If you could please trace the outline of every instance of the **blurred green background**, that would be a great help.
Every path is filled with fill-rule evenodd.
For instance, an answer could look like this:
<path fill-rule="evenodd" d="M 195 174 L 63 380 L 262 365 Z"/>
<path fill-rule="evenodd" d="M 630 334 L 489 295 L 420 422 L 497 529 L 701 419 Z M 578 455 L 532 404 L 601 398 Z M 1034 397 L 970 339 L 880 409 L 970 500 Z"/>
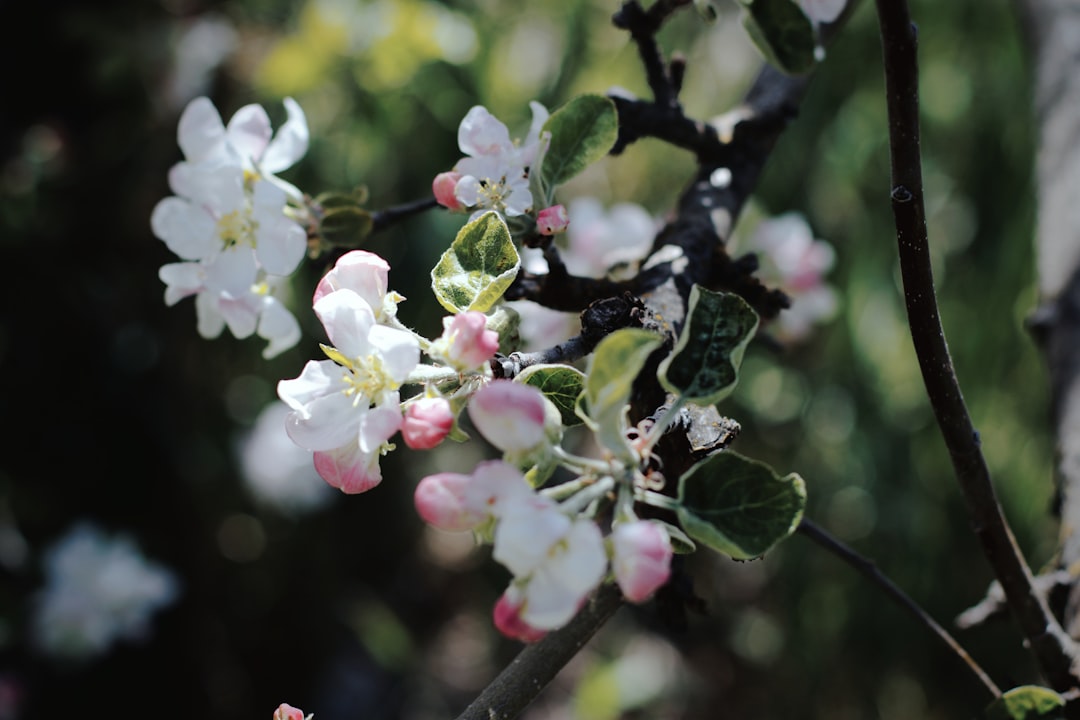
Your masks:
<path fill-rule="evenodd" d="M 4 424 L 0 474 L 0 646 L 0 720 L 106 713 L 113 717 L 267 718 L 284 701 L 324 719 L 452 718 L 519 648 L 493 632 L 489 611 L 508 578 L 486 553 L 425 529 L 411 506 L 414 483 L 433 468 L 468 470 L 483 449 L 459 446 L 434 455 L 399 449 L 383 461 L 385 483 L 363 497 L 336 496 L 319 510 L 288 512 L 264 502 L 245 485 L 236 448 L 282 379 L 316 356 L 321 329 L 303 306 L 323 265 L 307 264 L 294 276 L 295 310 L 307 333 L 298 348 L 266 362 L 259 340 L 199 339 L 191 300 L 166 309 L 156 269 L 175 258 L 148 228 L 151 208 L 168 193 L 166 170 L 180 159 L 175 123 L 187 99 L 208 93 L 226 118 L 247 102 L 261 102 L 280 123 L 283 97 L 293 95 L 309 114 L 311 152 L 283 177 L 312 193 L 367 185 L 375 209 L 427 196 L 433 176 L 457 161 L 456 126 L 471 105 L 484 104 L 520 135 L 528 127 L 530 99 L 556 107 L 579 92 L 648 91 L 635 49 L 610 23 L 613 0 L 553 0 L 530 3 L 411 0 L 115 0 L 102 4 L 4 2 L 0 126 L 0 407 Z M 830 281 L 840 294 L 841 310 L 809 340 L 779 353 L 760 345 L 748 352 L 739 389 L 720 409 L 743 424 L 737 450 L 807 478 L 810 517 L 868 556 L 944 624 L 981 598 L 992 578 L 972 533 L 924 393 L 906 330 L 888 204 L 888 156 L 879 44 L 873 7 L 863 2 L 819 69 L 800 114 L 775 151 L 746 220 L 796 210 L 838 251 Z M 684 566 L 705 608 L 674 628 L 654 603 L 622 610 L 528 713 L 529 718 L 952 718 L 973 716 L 983 699 L 956 659 L 853 570 L 796 536 L 763 560 L 738 564 L 702 551 Z M 1023 321 L 1035 302 L 1032 254 L 1034 136 L 1028 63 L 1012 6 L 1004 0 L 913 1 L 921 45 L 924 170 L 936 276 L 950 348 L 1006 512 L 1033 567 L 1051 561 L 1056 539 L 1046 376 Z M 26 638 L 45 548 L 84 518 L 136 538 L 145 554 L 180 577 L 180 600 L 156 616 L 147 642 L 119 644 L 93 662 L 67 663 L 36 651 Z M 689 57 L 683 102 L 693 117 L 711 118 L 736 104 L 760 65 L 731 4 L 713 26 L 685 11 L 662 30 L 662 46 Z M 562 192 L 642 204 L 662 217 L 691 175 L 691 157 L 647 140 L 591 169 Z M 430 212 L 375 237 L 367 247 L 389 259 L 392 286 L 407 297 L 398 314 L 420 332 L 437 335 L 440 312 L 428 288 L 430 269 L 461 220 Z M 1019 635 L 1006 619 L 958 635 L 1003 688 L 1035 679 Z"/>

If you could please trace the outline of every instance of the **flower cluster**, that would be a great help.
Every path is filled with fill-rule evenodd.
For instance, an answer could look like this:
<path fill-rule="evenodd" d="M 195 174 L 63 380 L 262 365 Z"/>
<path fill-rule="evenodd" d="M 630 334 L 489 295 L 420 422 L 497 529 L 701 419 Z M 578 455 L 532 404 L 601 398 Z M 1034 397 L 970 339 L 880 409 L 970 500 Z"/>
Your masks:
<path fill-rule="evenodd" d="M 151 616 L 174 601 L 178 593 L 178 582 L 171 572 L 145 559 L 131 540 L 119 537 L 109 539 L 98 527 L 80 523 L 48 550 L 44 560 L 46 584 L 38 596 L 32 623 L 33 639 L 39 648 L 53 655 L 75 659 L 83 659 L 104 653 L 117 639 L 140 639 L 148 632 Z"/>
<path fill-rule="evenodd" d="M 451 432 L 456 418 L 450 403 L 432 385 L 430 393 L 402 401 L 401 389 L 411 378 L 420 368 L 422 343 L 430 357 L 443 365 L 443 378 L 486 377 L 491 373 L 486 364 L 499 348 L 498 335 L 487 328 L 484 313 L 465 312 L 444 319 L 444 334 L 430 342 L 403 326 L 396 318 L 397 304 L 405 298 L 388 288 L 389 264 L 376 254 L 359 250 L 344 254 L 318 284 L 313 295 L 313 308 L 332 344 L 322 346 L 327 360 L 308 362 L 298 378 L 280 381 L 277 393 L 290 409 L 286 419 L 286 431 L 297 445 L 313 452 L 316 471 L 331 485 L 347 493 L 360 493 L 375 487 L 382 479 L 378 458 L 394 448 L 390 440 L 400 429 L 405 443 L 416 450 L 434 448 Z"/>
<path fill-rule="evenodd" d="M 434 527 L 448 531 L 474 531 L 492 536 L 494 558 L 510 571 L 514 578 L 494 608 L 494 623 L 505 635 L 529 642 L 568 622 L 587 597 L 606 577 L 610 557 L 615 579 L 628 601 L 642 602 L 669 579 L 672 545 L 663 526 L 643 519 L 615 524 L 607 543 L 595 521 L 533 489 L 519 470 L 501 459 L 482 463 L 470 474 L 441 473 L 424 477 L 415 490 L 415 504 L 420 515 Z"/>
<path fill-rule="evenodd" d="M 188 103 L 179 121 L 178 141 L 185 159 L 170 170 L 168 183 L 175 194 L 158 202 L 151 216 L 152 231 L 183 261 L 162 266 L 159 276 L 166 285 L 165 300 L 168 306 L 194 295 L 199 334 L 208 338 L 217 337 L 226 326 L 239 339 L 255 333 L 269 342 L 263 354 L 268 359 L 295 345 L 301 336 L 298 322 L 274 293 L 302 260 L 307 246 L 306 231 L 286 214 L 288 199 L 300 201 L 300 191 L 274 175 L 293 165 L 308 149 L 308 130 L 304 113 L 293 99 L 284 100 L 289 119 L 273 135 L 267 111 L 257 105 L 244 106 L 225 125 L 209 98 L 200 97 Z"/>

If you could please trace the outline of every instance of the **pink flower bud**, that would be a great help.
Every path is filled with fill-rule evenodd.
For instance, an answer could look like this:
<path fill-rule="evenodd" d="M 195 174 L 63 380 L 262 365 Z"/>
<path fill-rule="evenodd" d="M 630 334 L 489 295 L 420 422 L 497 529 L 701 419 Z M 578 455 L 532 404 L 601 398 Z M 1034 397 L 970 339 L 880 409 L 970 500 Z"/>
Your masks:
<path fill-rule="evenodd" d="M 283 702 L 275 711 L 273 716 L 273 720 L 305 720 L 304 714 L 301 710 Z"/>
<path fill-rule="evenodd" d="M 464 207 L 455 194 L 455 190 L 459 180 L 462 178 L 462 174 L 454 171 L 449 171 L 438 174 L 435 178 L 432 185 L 433 192 L 438 203 L 448 209 L 453 211 L 462 210 Z"/>
<path fill-rule="evenodd" d="M 453 366 L 463 372 L 475 370 L 492 358 L 499 348 L 499 337 L 497 332 L 486 329 L 486 315 L 476 311 L 468 311 L 443 319 L 444 331 L 441 339 L 442 351 Z"/>
<path fill-rule="evenodd" d="M 673 552 L 667 532 L 658 524 L 644 520 L 615 525 L 611 534 L 611 538 L 614 554 L 612 565 L 615 578 L 626 599 L 636 603 L 643 602 L 668 580 L 670 573 L 670 563 Z"/>
<path fill-rule="evenodd" d="M 449 531 L 462 531 L 471 529 L 484 520 L 484 515 L 470 511 L 466 503 L 466 490 L 472 480 L 471 476 L 448 472 L 427 476 L 420 481 L 414 493 L 414 502 L 419 515 L 427 522 L 436 528 Z"/>
<path fill-rule="evenodd" d="M 527 451 L 537 447 L 545 438 L 545 400 L 542 393 L 535 387 L 512 381 L 499 379 L 489 383 L 472 396 L 468 406 L 470 419 L 484 437 L 496 447 L 505 452 Z"/>
<path fill-rule="evenodd" d="M 389 264 L 380 256 L 370 252 L 361 250 L 355 250 L 342 255 L 337 261 L 334 266 L 318 283 L 313 296 L 313 304 L 326 295 L 336 290 L 343 289 L 353 290 L 365 300 L 377 314 L 383 306 L 384 299 L 387 293 Z"/>
<path fill-rule="evenodd" d="M 450 404 L 446 399 L 438 397 L 425 397 L 409 404 L 406 410 L 401 430 L 404 441 L 410 448 L 423 450 L 433 448 L 441 443 L 453 427 L 454 417 Z"/>
<path fill-rule="evenodd" d="M 546 635 L 547 631 L 535 628 L 527 624 L 522 618 L 521 613 L 524 607 L 524 596 L 512 585 L 500 598 L 496 603 L 493 614 L 495 627 L 507 637 L 529 643 L 537 641 Z"/>
<path fill-rule="evenodd" d="M 563 205 L 559 204 L 544 209 L 539 212 L 537 218 L 537 229 L 540 234 L 549 236 L 565 231 L 569 224 L 569 219 L 567 211 Z"/>

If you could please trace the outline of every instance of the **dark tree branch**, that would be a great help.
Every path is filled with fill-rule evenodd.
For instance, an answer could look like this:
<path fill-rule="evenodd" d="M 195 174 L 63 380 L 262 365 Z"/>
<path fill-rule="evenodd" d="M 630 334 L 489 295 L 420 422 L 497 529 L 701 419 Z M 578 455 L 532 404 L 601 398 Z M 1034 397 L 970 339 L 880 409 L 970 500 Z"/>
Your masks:
<path fill-rule="evenodd" d="M 436 199 L 432 197 L 407 203 L 375 212 L 372 216 L 372 233 L 381 231 L 402 220 L 425 211 L 439 207 Z"/>
<path fill-rule="evenodd" d="M 883 47 L 892 167 L 892 203 L 909 325 L 927 393 L 971 515 L 974 531 L 1002 587 L 1009 605 L 1044 675 L 1055 690 L 1065 692 L 1077 684 L 1072 668 L 1077 649 L 1051 613 L 1044 598 L 1035 589 L 1032 573 L 1022 556 L 998 503 L 977 435 L 973 427 L 954 372 L 937 309 L 924 212 L 919 143 L 917 50 L 916 35 L 905 0 L 876 0 Z"/>
<path fill-rule="evenodd" d="M 596 632 L 621 607 L 622 597 L 618 587 L 613 584 L 605 584 L 568 625 L 547 635 L 540 641 L 525 648 L 459 716 L 456 720 L 507 720 L 518 716 L 580 650 Z"/>
<path fill-rule="evenodd" d="M 968 670 L 989 694 L 993 700 L 1001 696 L 1001 691 L 986 673 L 961 645 L 917 603 L 883 573 L 878 568 L 874 562 L 864 557 L 804 516 L 798 527 L 797 531 L 853 567 L 857 571 L 877 585 L 927 629 L 964 663 Z"/>

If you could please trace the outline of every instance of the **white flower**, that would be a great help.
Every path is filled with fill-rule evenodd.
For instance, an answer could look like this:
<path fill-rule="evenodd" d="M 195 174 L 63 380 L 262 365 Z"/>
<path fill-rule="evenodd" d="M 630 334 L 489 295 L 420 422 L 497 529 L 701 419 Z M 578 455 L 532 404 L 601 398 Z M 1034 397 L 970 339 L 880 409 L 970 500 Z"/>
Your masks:
<path fill-rule="evenodd" d="M 748 242 L 748 250 L 759 252 L 760 264 L 759 277 L 767 284 L 778 285 L 791 298 L 791 307 L 782 311 L 777 321 L 777 335 L 783 339 L 795 341 L 806 337 L 814 325 L 829 319 L 835 314 L 838 304 L 835 292 L 824 280 L 824 276 L 832 267 L 835 261 L 835 252 L 830 244 L 822 240 L 815 240 L 811 228 L 803 216 L 797 213 L 788 213 L 763 220 L 756 226 Z"/>
<path fill-rule="evenodd" d="M 600 584 L 608 567 L 602 534 L 595 523 L 585 518 L 571 519 L 553 503 L 538 495 L 526 502 L 513 503 L 504 512 L 495 531 L 493 557 L 511 571 L 520 590 L 520 619 L 533 629 L 551 630 L 562 626 L 572 618 L 588 594 Z"/>
<path fill-rule="evenodd" d="M 533 199 L 529 186 L 528 175 L 530 167 L 536 160 L 546 140 L 540 131 L 548 116 L 547 110 L 539 103 L 531 102 L 533 117 L 529 133 L 520 145 L 511 140 L 507 127 L 482 106 L 473 107 L 461 122 L 458 132 L 459 149 L 467 155 L 454 166 L 454 171 L 462 175 L 455 188 L 455 195 L 462 204 L 475 209 L 474 218 L 485 210 L 494 210 L 508 216 L 522 215 L 532 207 Z"/>
<path fill-rule="evenodd" d="M 209 339 L 218 337 L 227 325 L 233 335 L 241 340 L 254 333 L 270 342 L 263 351 L 263 357 L 269 359 L 294 346 L 301 338 L 301 329 L 295 317 L 273 293 L 277 290 L 279 279 L 268 276 L 262 281 L 234 294 L 208 285 L 206 266 L 202 263 L 189 262 L 168 264 L 159 269 L 159 278 L 166 283 L 165 301 L 170 307 L 189 295 L 194 295 L 197 318 L 197 330 L 202 337 Z"/>
<path fill-rule="evenodd" d="M 243 437 L 238 448 L 242 474 L 247 487 L 255 497 L 285 513 L 301 513 L 317 509 L 327 503 L 334 495 L 316 473 L 312 464 L 312 453 L 297 446 L 285 433 L 285 419 L 290 410 L 283 402 L 271 402 L 260 412 L 253 427 Z"/>
<path fill-rule="evenodd" d="M 108 538 L 97 528 L 89 524 L 79 524 L 47 551 L 44 561 L 46 585 L 36 599 L 31 628 L 35 644 L 43 651 L 59 656 L 80 659 L 102 654 L 118 639 L 139 639 L 148 633 L 151 615 L 174 601 L 178 593 L 178 582 L 170 571 L 144 559 L 133 541 L 124 537 Z"/>
<path fill-rule="evenodd" d="M 308 132 L 303 112 L 292 99 L 285 100 L 289 119 L 273 136 L 265 110 L 256 105 L 246 106 L 235 114 L 226 128 L 210 100 L 202 96 L 189 103 L 180 117 L 177 139 L 186 159 L 170 169 L 169 182 L 175 195 L 160 200 L 151 214 L 151 229 L 184 262 L 166 265 L 159 273 L 166 286 L 165 300 L 169 306 L 190 295 L 195 295 L 200 333 L 205 337 L 216 337 L 226 324 L 238 339 L 257 332 L 271 343 L 264 353 L 268 358 L 297 343 L 301 334 L 295 319 L 270 293 L 275 277 L 291 275 L 303 258 L 307 246 L 306 231 L 285 213 L 289 194 L 300 197 L 299 190 L 272 175 L 291 166 L 307 150 Z"/>
<path fill-rule="evenodd" d="M 351 289 L 341 289 L 321 297 L 313 306 L 334 346 L 323 348 L 330 360 L 309 361 L 298 378 L 280 381 L 277 394 L 291 407 L 286 427 L 292 440 L 302 447 L 316 452 L 316 466 L 322 476 L 336 486 L 371 488 L 379 479 L 377 461 L 383 446 L 401 424 L 399 387 L 419 362 L 419 343 L 411 333 L 377 324 L 373 311 L 368 303 Z M 352 476 L 353 471 L 362 472 L 363 478 Z"/>

